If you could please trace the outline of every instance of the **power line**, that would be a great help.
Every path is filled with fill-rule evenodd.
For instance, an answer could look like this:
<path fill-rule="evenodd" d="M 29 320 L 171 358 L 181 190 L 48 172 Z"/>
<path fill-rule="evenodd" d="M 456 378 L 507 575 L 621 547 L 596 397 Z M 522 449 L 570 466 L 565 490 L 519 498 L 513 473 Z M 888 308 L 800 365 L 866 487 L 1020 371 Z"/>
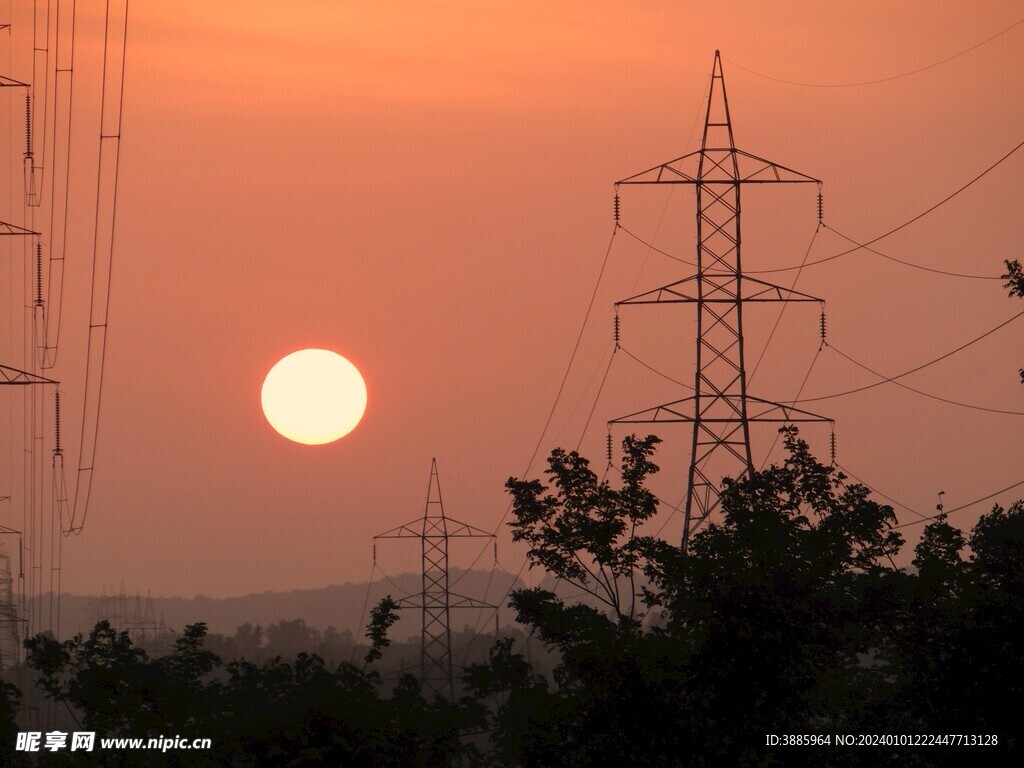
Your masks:
<path fill-rule="evenodd" d="M 781 322 L 783 316 L 790 302 L 783 302 L 781 306 L 772 328 L 766 340 L 758 358 L 754 365 L 748 378 L 749 384 L 755 376 L 773 338 Z M 819 223 L 815 230 L 805 251 L 804 257 L 790 286 L 789 291 L 794 291 L 803 269 L 806 263 L 822 224 L 819 219 Z M 819 201 L 820 199 L 820 189 L 819 191 Z"/>
<path fill-rule="evenodd" d="M 606 269 L 619 227 L 617 223 L 612 231 L 593 291 L 568 363 L 543 428 L 524 471 L 523 476 L 527 475 L 542 445 L 564 390 L 570 373 L 580 347 L 581 342 L 595 303 L 598 291 Z M 471 562 L 466 571 L 454 580 L 451 585 L 453 587 L 467 575 L 483 555 L 487 547 L 486 543 L 477 555 Z M 513 508 L 511 500 L 492 531 L 495 536 Z"/>
<path fill-rule="evenodd" d="M 606 268 L 618 228 L 616 226 L 612 232 L 592 294 L 578 335 L 571 355 L 543 429 L 523 474 L 528 474 L 529 470 L 539 451 L 563 392 L 577 354 L 596 299 L 600 284 Z M 502 515 L 495 530 L 501 525 L 508 513 Z"/>
<path fill-rule="evenodd" d="M 984 280 L 1004 280 L 1003 276 L 980 275 L 961 273 L 938 269 L 925 266 L 897 258 L 870 247 L 840 232 L 827 224 L 822 225 L 838 236 L 857 246 L 883 258 L 905 266 L 924 271 L 947 276 L 969 279 Z"/>
<path fill-rule="evenodd" d="M 589 392 L 603 370 L 606 366 L 604 359 L 613 348 L 614 342 L 610 341 L 599 359 L 585 386 L 581 391 L 583 393 L 577 400 L 571 412 L 569 413 L 561 427 L 557 432 L 552 433 L 553 437 L 556 438 L 566 431 L 567 428 L 584 402 L 584 395 Z M 603 375 L 607 376 L 607 372 Z"/>
<path fill-rule="evenodd" d="M 917 516 L 918 520 L 908 522 L 895 525 L 893 529 L 900 529 L 929 522 L 937 519 L 942 515 L 947 515 L 961 511 L 993 498 L 1013 489 L 1024 485 L 1023 479 L 1001 489 L 961 505 L 933 515 L 924 515 L 890 496 L 880 491 L 875 487 L 860 479 L 845 467 L 837 464 L 839 469 L 876 494 L 895 504 L 905 510 Z"/>
<path fill-rule="evenodd" d="M 821 344 L 815 353 L 798 389 L 796 397 L 799 398 L 808 381 L 813 370 L 825 345 Z M 780 432 L 776 432 L 771 445 L 761 465 L 760 469 L 764 468 L 776 446 L 780 437 Z M 832 433 L 834 437 L 834 430 L 835 424 L 832 420 Z"/>
<path fill-rule="evenodd" d="M 595 411 L 615 358 L 616 348 L 610 357 L 592 406 L 582 431 L 575 450 L 578 452 L 584 438 L 589 427 Z"/>
<path fill-rule="evenodd" d="M 756 76 L 776 82 L 791 85 L 816 88 L 848 88 L 879 84 L 892 81 L 917 74 L 942 65 L 973 51 L 995 40 L 1011 31 L 1023 23 L 1024 19 L 1021 19 L 984 40 L 954 54 L 933 63 L 902 73 L 872 80 L 844 83 L 813 83 L 790 80 L 777 77 L 758 72 L 727 59 L 731 65 Z"/>
<path fill-rule="evenodd" d="M 968 182 L 927 209 L 888 231 L 861 244 L 856 247 L 813 262 L 809 262 L 806 266 L 810 266 L 832 260 L 864 248 L 892 235 L 912 224 L 931 213 L 963 192 L 1004 162 L 1024 146 L 1023 140 L 998 160 Z M 759 270 L 757 274 L 786 271 L 802 268 L 805 264 L 798 267 L 792 267 L 769 270 Z"/>
<path fill-rule="evenodd" d="M 836 467 L 857 482 L 870 490 L 877 495 L 887 500 L 918 517 L 923 521 L 928 518 L 907 505 L 884 493 L 862 480 L 844 466 L 837 463 Z"/>
<path fill-rule="evenodd" d="M 891 377 L 886 377 L 882 380 L 871 384 L 835 393 L 809 398 L 805 398 L 786 402 L 793 403 L 804 403 L 820 401 L 848 395 L 871 389 L 886 383 L 892 382 L 933 365 L 971 346 L 1013 322 L 1024 315 L 1024 309 L 1022 311 L 969 341 L 944 354 L 918 366 Z"/>
<path fill-rule="evenodd" d="M 823 258 L 785 267 L 757 270 L 744 270 L 746 275 L 771 274 L 797 270 L 829 262 L 864 249 L 879 241 L 888 237 L 916 222 L 952 200 L 988 174 L 1007 160 L 1024 146 L 1023 140 L 996 161 L 970 180 L 942 199 L 925 210 L 884 233 L 861 243 L 854 241 L 856 246 Z M 659 253 L 677 261 L 688 263 L 683 259 L 654 246 L 620 225 L 620 228 L 626 231 L 630 236 Z M 956 276 L 976 278 L 981 276 L 963 275 L 952 273 Z M 910 266 L 928 269 L 908 262 L 900 262 Z M 894 262 L 900 260 L 891 258 Z M 839 233 L 829 227 L 834 232 Z"/>
<path fill-rule="evenodd" d="M 648 242 L 630 230 L 620 223 L 619 228 L 631 237 L 649 249 L 678 262 L 692 266 L 696 266 L 695 262 L 690 261 L 677 256 L 661 249 Z"/>
<path fill-rule="evenodd" d="M 81 534 L 89 510 L 93 477 L 96 461 L 107 346 L 107 337 L 118 203 L 121 138 L 123 115 L 128 22 L 128 0 L 124 0 L 124 17 L 119 39 L 111 38 L 112 16 L 108 5 L 105 17 L 99 123 L 99 144 L 91 269 L 91 283 L 82 415 L 82 429 L 80 434 L 78 471 L 69 527 L 65 535 Z M 114 61 L 108 73 L 108 53 L 111 43 L 119 48 L 120 62 Z M 111 72 L 117 77 L 112 81 L 117 93 L 108 101 L 107 82 Z M 114 144 L 109 156 L 106 152 L 108 140 Z M 90 399 L 90 388 L 96 391 Z"/>
<path fill-rule="evenodd" d="M 372 563 L 368 580 L 366 593 L 364 597 L 364 601 L 357 622 L 356 631 L 353 635 L 353 647 L 350 656 L 350 663 L 354 664 L 357 646 L 357 641 L 356 639 L 358 631 L 361 627 L 361 623 L 366 612 L 373 583 L 373 578 L 374 574 L 377 569 L 376 557 L 374 556 Z"/>
<path fill-rule="evenodd" d="M 945 403 L 969 409 L 998 414 L 1018 416 L 1024 416 L 1024 411 L 1016 411 L 992 408 L 966 403 L 935 395 L 915 388 L 895 380 L 887 379 L 884 375 L 844 353 L 833 345 L 829 345 L 831 349 L 844 358 L 855 365 L 883 379 L 882 383 L 892 383 L 902 388 L 922 396 Z"/>
<path fill-rule="evenodd" d="M 929 366 L 967 347 L 1016 319 L 1024 312 L 1022 312 L 1002 324 L 960 347 L 919 367 L 893 377 L 887 377 L 843 352 L 832 344 L 826 346 L 850 362 L 882 379 L 873 384 L 851 390 L 813 398 L 800 398 L 786 402 L 795 403 L 809 402 L 843 396 L 866 390 L 887 383 L 891 383 L 925 397 L 952 405 L 985 412 L 1017 416 L 1024 416 L 1024 411 L 1018 411 L 981 406 L 935 395 L 899 382 L 898 379 Z M 631 352 L 625 346 L 620 346 L 621 351 L 640 365 L 655 374 L 673 383 L 692 391 L 692 387 L 655 368 Z"/>
<path fill-rule="evenodd" d="M 631 352 L 625 347 L 620 345 L 620 350 L 636 362 L 648 370 L 665 379 L 689 390 L 693 392 L 693 387 L 678 380 L 658 370 L 642 360 Z"/>
<path fill-rule="evenodd" d="M 645 243 L 633 233 L 621 226 L 618 214 L 618 198 L 616 194 L 616 222 L 589 305 L 578 337 L 550 413 L 523 476 L 528 475 L 530 467 L 535 459 L 549 426 L 562 393 L 581 341 L 584 332 L 608 261 L 615 235 L 619 229 L 623 229 L 627 234 L 648 247 L 649 251 L 654 250 L 664 255 L 695 267 L 694 263 L 673 256 L 649 244 Z M 614 350 L 605 371 L 596 397 L 580 439 L 581 443 L 592 418 L 605 383 L 609 374 L 614 354 Z M 711 87 L 710 80 L 695 115 L 687 142 L 687 147 L 693 137 L 699 118 L 704 109 L 705 101 L 709 98 Z M 502 602 L 507 598 L 527 565 L 525 558 L 519 569 L 513 578 L 509 588 L 501 599 Z M 486 546 L 481 550 L 470 564 L 469 568 L 453 582 L 453 586 L 470 571 L 483 555 Z M 494 528 L 495 536 L 512 508 L 511 501 Z M 668 207 L 667 199 L 657 223 L 656 234 L 660 229 L 661 225 Z M 646 258 L 636 279 L 642 275 L 646 262 Z M 480 631 L 474 627 L 474 637 Z M 587 386 L 588 390 L 593 380 L 593 376 Z"/>
<path fill-rule="evenodd" d="M 961 511 L 975 505 L 991 499 L 995 497 L 1020 486 L 1024 485 L 1024 479 L 1023 479 L 1004 488 L 972 501 L 941 513 L 946 515 Z M 925 517 L 921 520 L 902 524 L 895 526 L 895 528 L 902 528 L 928 521 L 937 519 L 940 516 L 937 514 Z"/>

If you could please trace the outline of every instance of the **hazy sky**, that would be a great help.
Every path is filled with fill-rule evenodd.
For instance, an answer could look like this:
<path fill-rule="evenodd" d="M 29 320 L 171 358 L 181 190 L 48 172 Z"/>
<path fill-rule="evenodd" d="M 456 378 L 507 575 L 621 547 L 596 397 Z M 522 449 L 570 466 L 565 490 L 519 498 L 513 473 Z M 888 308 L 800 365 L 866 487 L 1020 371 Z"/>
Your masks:
<path fill-rule="evenodd" d="M 820 88 L 785 84 L 749 73 L 821 85 L 869 81 L 917 70 L 971 47 L 1024 17 L 1020 3 L 818 2 L 195 2 L 131 1 L 120 181 L 121 185 L 101 430 L 91 508 L 84 532 L 63 544 L 63 588 L 81 593 L 116 585 L 157 595 L 229 595 L 364 580 L 371 569 L 371 535 L 422 515 L 431 457 L 437 457 L 448 515 L 491 530 L 509 504 L 502 483 L 525 469 L 565 371 L 613 229 L 613 181 L 695 149 L 714 50 L 721 49 L 737 146 L 824 180 L 825 222 L 863 241 L 905 222 L 969 181 L 1024 139 L 1024 25 L 939 67 L 873 85 Z M 920 513 L 931 513 L 941 489 L 950 508 L 1022 480 L 1022 417 L 964 410 L 888 385 L 807 407 L 837 419 L 840 464 Z M 889 376 L 930 360 L 1024 309 L 995 281 L 961 279 L 909 269 L 862 251 L 802 271 L 797 289 L 826 298 L 830 342 Z M 937 269 L 997 276 L 1024 239 L 1024 150 L 948 204 L 874 247 L 890 255 Z M 326 447 L 299 446 L 274 433 L 259 411 L 260 384 L 276 360 L 302 347 L 332 348 L 361 368 L 370 394 L 365 420 L 351 435 Z M 531 476 L 552 446 L 577 447 L 610 353 L 613 301 L 687 276 L 691 270 L 617 234 L 579 352 Z M 904 381 L 931 394 L 994 408 L 1024 411 L 1024 320 Z M 744 191 L 744 267 L 754 270 L 799 264 L 815 229 L 815 189 L 811 187 Z M 622 344 L 651 365 L 689 382 L 693 363 L 693 307 L 624 310 Z M 790 306 L 749 389 L 765 398 L 792 399 L 818 348 L 818 308 Z M 602 468 L 606 420 L 687 394 L 618 353 L 580 449 Z M 693 259 L 693 190 L 622 190 L 623 224 L 665 250 Z M 78 446 L 88 261 L 69 250 L 64 345 L 56 375 L 67 395 L 66 444 Z M 17 522 L 22 504 L 21 394 L 1 390 L 0 513 Z M 71 179 L 84 199 L 74 221 L 89 222 L 89 78 L 95 76 L 95 9 L 82 10 L 82 151 Z M 827 348 L 818 358 L 803 394 L 812 397 L 876 381 Z M 664 428 L 657 492 L 676 504 L 685 490 L 686 427 Z M 30 3 L 16 2 L 6 59 L 11 77 L 28 80 Z M 20 189 L 20 96 L 7 99 L 8 199 Z M 747 312 L 748 366 L 757 359 L 778 308 L 757 306 Z M 5 310 L 0 362 L 22 364 L 20 309 Z M 382 546 L 380 566 L 391 573 L 419 568 L 414 542 Z M 21 247 L 0 268 L 5 302 L 22 303 Z M 826 229 L 813 241 L 812 260 L 843 250 L 847 244 Z M 501 531 L 499 558 L 514 573 L 523 552 Z M 456 541 L 451 563 L 467 565 L 480 548 Z M 754 455 L 763 458 L 774 436 L 769 429 L 754 432 Z M 828 432 L 804 431 L 819 455 L 827 457 Z M 953 516 L 968 526 L 990 505 L 984 503 Z M 662 533 L 676 541 L 682 516 L 674 516 Z M 24 221 L 19 205 L 4 220 Z"/>

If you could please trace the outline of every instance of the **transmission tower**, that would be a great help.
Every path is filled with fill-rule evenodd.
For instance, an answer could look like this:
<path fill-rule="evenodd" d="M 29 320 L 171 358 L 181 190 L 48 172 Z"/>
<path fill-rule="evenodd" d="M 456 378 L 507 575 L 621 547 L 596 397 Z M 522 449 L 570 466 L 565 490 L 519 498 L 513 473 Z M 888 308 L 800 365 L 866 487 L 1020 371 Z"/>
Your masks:
<path fill-rule="evenodd" d="M 718 506 L 720 478 L 727 475 L 737 478 L 753 471 L 749 426 L 756 423 L 830 422 L 828 418 L 748 394 L 744 354 L 743 313 L 746 304 L 769 302 L 823 302 L 819 298 L 743 275 L 741 257 L 741 188 L 747 184 L 822 183 L 818 180 L 736 148 L 719 52 L 715 51 L 701 149 L 617 182 L 616 191 L 620 184 L 682 184 L 696 187 L 697 274 L 685 279 L 618 302 L 615 309 L 625 305 L 691 303 L 697 305 L 696 368 L 693 396 L 611 420 L 608 424 L 659 423 L 687 423 L 692 425 L 692 446 L 685 505 L 682 547 L 685 552 L 691 535 Z"/>
<path fill-rule="evenodd" d="M 448 546 L 450 538 L 496 538 L 493 534 L 447 517 L 444 511 L 436 462 L 436 458 L 432 460 L 426 503 L 423 517 L 373 537 L 375 561 L 377 539 L 415 538 L 421 540 L 422 560 L 422 590 L 420 594 L 403 597 L 397 601 L 399 609 L 420 608 L 422 613 L 421 658 L 421 683 L 425 691 L 454 699 L 454 683 L 451 648 L 450 613 L 451 608 L 473 608 L 494 609 L 494 606 L 472 598 L 452 593 L 449 588 Z"/>
<path fill-rule="evenodd" d="M 8 600 L 7 578 L 0 576 L 0 633 L 20 630 L 23 634 L 22 639 L 27 640 L 30 630 L 29 618 L 33 615 L 27 608 L 26 600 L 32 600 L 32 594 L 26 594 L 24 552 L 29 547 L 30 568 L 35 557 L 34 544 L 30 536 L 27 547 L 22 532 L 0 523 L 0 535 L 18 536 L 19 566 L 17 577 L 17 601 L 12 597 Z M 0 364 L 0 387 L 32 387 L 42 385 L 51 385 L 56 389 L 59 382 L 41 375 Z M 16 644 L 14 654 L 7 648 L 0 648 L 0 652 L 7 663 L 19 658 L 20 649 Z M 10 574 L 10 562 L 9 557 L 4 568 Z M 35 424 L 35 401 L 33 397 L 33 424 Z M 10 501 L 10 496 L 1 496 L 0 501 Z M 2 226 L 10 226 L 0 222 Z M 4 641 L 0 637 L 0 645 Z"/>
<path fill-rule="evenodd" d="M 21 632 L 23 621 L 17 604 L 10 555 L 0 549 L 0 673 L 16 665 L 21 659 Z M 0 526 L 0 533 L 8 533 L 8 530 Z"/>

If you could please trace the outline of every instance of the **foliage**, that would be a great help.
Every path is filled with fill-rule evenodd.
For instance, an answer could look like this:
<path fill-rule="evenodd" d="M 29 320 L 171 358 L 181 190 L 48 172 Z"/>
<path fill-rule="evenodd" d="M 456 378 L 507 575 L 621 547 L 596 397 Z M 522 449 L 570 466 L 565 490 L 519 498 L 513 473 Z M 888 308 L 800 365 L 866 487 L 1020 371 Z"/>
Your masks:
<path fill-rule="evenodd" d="M 523 481 L 510 478 L 506 485 L 513 498 L 515 517 L 511 524 L 514 540 L 528 542 L 531 567 L 538 566 L 593 596 L 610 608 L 620 623 L 629 624 L 644 616 L 638 609 L 636 577 L 651 540 L 637 535 L 637 529 L 657 511 L 655 496 L 643 486 L 648 477 L 659 470 L 649 459 L 660 439 L 650 436 L 640 441 L 630 436 L 624 443 L 621 490 L 613 489 L 607 481 L 598 481 L 587 460 L 576 452 L 552 451 L 548 472 L 557 495 L 546 494 L 549 489 L 537 481 Z M 578 612 L 582 621 L 587 622 L 584 612 Z"/>
<path fill-rule="evenodd" d="M 1003 261 L 1008 271 L 1002 277 L 1008 281 L 1004 286 L 1008 291 L 1011 298 L 1015 297 L 1024 298 L 1024 269 L 1017 259 L 1011 261 L 1009 260 Z M 1021 382 L 1024 383 L 1024 367 L 1020 371 Z"/>
<path fill-rule="evenodd" d="M 998 733 L 1002 746 L 985 752 L 986 764 L 1012 764 L 1017 749 L 1012 702 L 1024 695 L 1024 657 L 1012 639 L 1024 636 L 1024 511 L 1020 504 L 985 515 L 968 538 L 940 517 L 925 529 L 910 571 L 896 567 L 894 559 L 903 545 L 891 508 L 871 500 L 869 490 L 815 460 L 794 428 L 783 429 L 788 456 L 782 465 L 723 482 L 719 514 L 692 537 L 687 550 L 639 534 L 640 526 L 654 515 L 654 499 L 643 483 L 657 469 L 650 461 L 656 438 L 625 440 L 622 490 L 598 481 L 583 457 L 555 450 L 550 460 L 551 490 L 536 481 L 511 480 L 515 536 L 530 544 L 530 561 L 602 599 L 605 610 L 565 602 L 551 592 L 535 588 L 514 591 L 511 603 L 523 623 L 561 656 L 551 682 L 537 676 L 510 642 L 497 643 L 488 662 L 468 669 L 465 684 L 490 709 L 492 763 L 532 765 L 764 766 L 790 764 L 793 752 L 764 747 L 765 733 Z M 800 765 L 959 765 L 965 758 L 964 750 L 836 750 L 803 750 Z M 636 599 L 649 611 L 629 612 Z"/>
<path fill-rule="evenodd" d="M 540 674 L 511 637 L 496 641 L 485 662 L 466 668 L 463 698 L 426 700 L 415 677 L 405 674 L 385 696 L 381 674 L 367 669 L 387 647 L 398 604 L 388 596 L 373 609 L 366 633 L 371 645 L 362 667 L 344 662 L 332 668 L 313 652 L 259 661 L 259 653 L 321 639 L 300 621 L 240 629 L 230 640 L 253 656 L 225 662 L 208 648 L 205 625 L 188 626 L 167 656 L 152 658 L 107 623 L 63 643 L 41 635 L 28 641 L 29 659 L 48 695 L 99 735 L 212 737 L 215 750 L 152 756 L 146 764 L 260 766 L 630 766 L 952 766 L 982 760 L 988 765 L 1017 765 L 1020 757 L 1016 705 L 1024 694 L 1024 502 L 992 509 L 966 534 L 940 514 L 923 529 L 909 569 L 895 565 L 903 544 L 892 509 L 871 499 L 868 489 L 815 460 L 794 428 L 785 428 L 786 461 L 738 479 L 724 479 L 717 514 L 681 548 L 643 532 L 657 512 L 657 499 L 645 485 L 658 468 L 651 460 L 658 439 L 629 437 L 623 443 L 622 479 L 616 488 L 599 478 L 576 452 L 553 451 L 547 473 L 550 482 L 509 479 L 515 539 L 528 543 L 530 563 L 590 594 L 593 605 L 567 602 L 549 589 L 519 589 L 510 596 L 518 618 L 557 658 L 551 675 Z M 768 734 L 997 734 L 998 748 L 799 748 L 767 747 L 764 738 Z M 112 751 L 102 756 L 65 755 L 64 764 L 127 764 L 131 756 Z M 6 684 L 2 690 L 9 736 L 18 692 Z"/>
<path fill-rule="evenodd" d="M 1024 271 L 1018 260 L 1008 260 L 1004 262 L 1008 271 L 1002 277 L 1008 281 L 1003 287 L 1008 288 L 1010 297 L 1017 297 L 1024 298 Z"/>
<path fill-rule="evenodd" d="M 380 658 L 382 649 L 390 646 L 391 641 L 387 636 L 387 631 L 398 619 L 397 609 L 398 605 L 388 594 L 371 611 L 370 622 L 367 627 L 366 637 L 371 640 L 371 648 L 365 658 L 364 668 L 374 661 Z"/>
<path fill-rule="evenodd" d="M 147 766 L 200 766 L 229 765 L 243 768 L 276 765 L 297 767 L 335 765 L 398 768 L 409 766 L 448 766 L 475 756 L 475 749 L 460 742 L 458 733 L 480 728 L 483 709 L 471 701 L 425 701 L 411 675 L 402 679 L 389 699 L 381 696 L 379 676 L 345 662 L 332 670 L 315 654 L 299 653 L 292 663 L 276 657 L 260 665 L 243 659 L 226 663 L 203 647 L 207 629 L 202 623 L 187 627 L 168 656 L 153 658 L 134 646 L 128 634 L 101 622 L 89 633 L 61 643 L 41 634 L 27 641 L 30 664 L 39 674 L 39 684 L 52 699 L 65 705 L 83 730 L 96 731 L 97 738 L 178 736 L 213 739 L 213 751 L 194 750 L 147 756 Z M 129 764 L 133 753 L 107 749 L 100 753 L 63 753 L 58 759 L 70 765 Z M 377 652 L 387 645 L 386 629 L 394 622 L 394 602 L 387 598 L 376 608 L 368 631 Z"/>
<path fill-rule="evenodd" d="M 16 766 L 28 765 L 27 760 L 23 760 L 15 751 L 16 735 L 19 730 L 16 720 L 16 714 L 22 699 L 22 692 L 13 684 L 0 678 L 0 752 L 8 760 L 7 765 Z"/>

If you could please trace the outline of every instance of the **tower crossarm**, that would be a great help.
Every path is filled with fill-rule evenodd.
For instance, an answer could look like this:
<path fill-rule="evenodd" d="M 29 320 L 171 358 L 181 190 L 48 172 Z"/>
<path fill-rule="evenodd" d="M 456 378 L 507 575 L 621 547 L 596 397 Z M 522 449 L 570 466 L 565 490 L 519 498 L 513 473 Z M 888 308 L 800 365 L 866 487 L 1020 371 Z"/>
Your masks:
<path fill-rule="evenodd" d="M 372 539 L 393 538 L 422 538 L 422 518 L 399 526 L 386 532 L 375 535 Z"/>
<path fill-rule="evenodd" d="M 488 538 L 495 538 L 495 534 L 458 521 L 448 517 L 448 537 L 458 537 L 477 538 L 481 537 Z"/>
<path fill-rule="evenodd" d="M 8 366 L 0 364 L 0 385 L 21 385 L 44 384 L 59 384 L 59 382 L 45 377 Z"/>
<path fill-rule="evenodd" d="M 41 233 L 34 231 L 6 222 L 0 221 L 0 236 L 8 236 L 12 235 L 17 236 L 34 236 L 38 237 Z"/>
<path fill-rule="evenodd" d="M 447 533 L 426 533 L 427 538 L 445 536 L 450 537 L 481 537 L 494 538 L 495 534 L 458 521 L 451 518 L 445 517 L 447 528 Z M 373 539 L 392 538 L 414 538 L 419 539 L 424 537 L 423 519 L 422 517 L 380 534 L 374 535 Z"/>
<path fill-rule="evenodd" d="M 449 592 L 448 597 L 448 608 L 496 609 L 495 605 L 473 598 Z M 418 594 L 400 598 L 396 601 L 398 609 L 424 609 L 424 603 L 422 595 Z M 428 598 L 427 607 L 431 607 L 433 604 Z"/>
<path fill-rule="evenodd" d="M 739 395 L 734 395 L 702 396 L 701 412 L 695 416 L 696 398 L 692 396 L 646 409 L 611 420 L 607 424 L 676 423 L 738 423 L 742 421 L 732 411 L 738 411 Z M 746 395 L 747 410 L 745 420 L 749 422 L 780 423 L 831 423 L 832 419 L 789 405 Z M 724 415 L 711 414 L 709 404 L 717 403 L 729 407 Z"/>
<path fill-rule="evenodd" d="M 779 164 L 738 149 L 726 147 L 707 147 L 630 176 L 617 182 L 616 185 L 653 184 L 718 184 L 809 183 L 821 184 L 820 180 Z M 734 157 L 737 165 L 735 174 L 731 166 Z M 701 166 L 702 155 L 705 165 Z"/>
<path fill-rule="evenodd" d="M 672 303 L 710 303 L 733 304 L 740 300 L 744 302 L 823 302 L 821 298 L 753 278 L 732 273 L 717 274 L 706 272 L 702 275 L 691 276 L 684 279 L 617 302 L 615 306 Z M 702 296 L 698 292 L 698 282 L 702 282 Z"/>

